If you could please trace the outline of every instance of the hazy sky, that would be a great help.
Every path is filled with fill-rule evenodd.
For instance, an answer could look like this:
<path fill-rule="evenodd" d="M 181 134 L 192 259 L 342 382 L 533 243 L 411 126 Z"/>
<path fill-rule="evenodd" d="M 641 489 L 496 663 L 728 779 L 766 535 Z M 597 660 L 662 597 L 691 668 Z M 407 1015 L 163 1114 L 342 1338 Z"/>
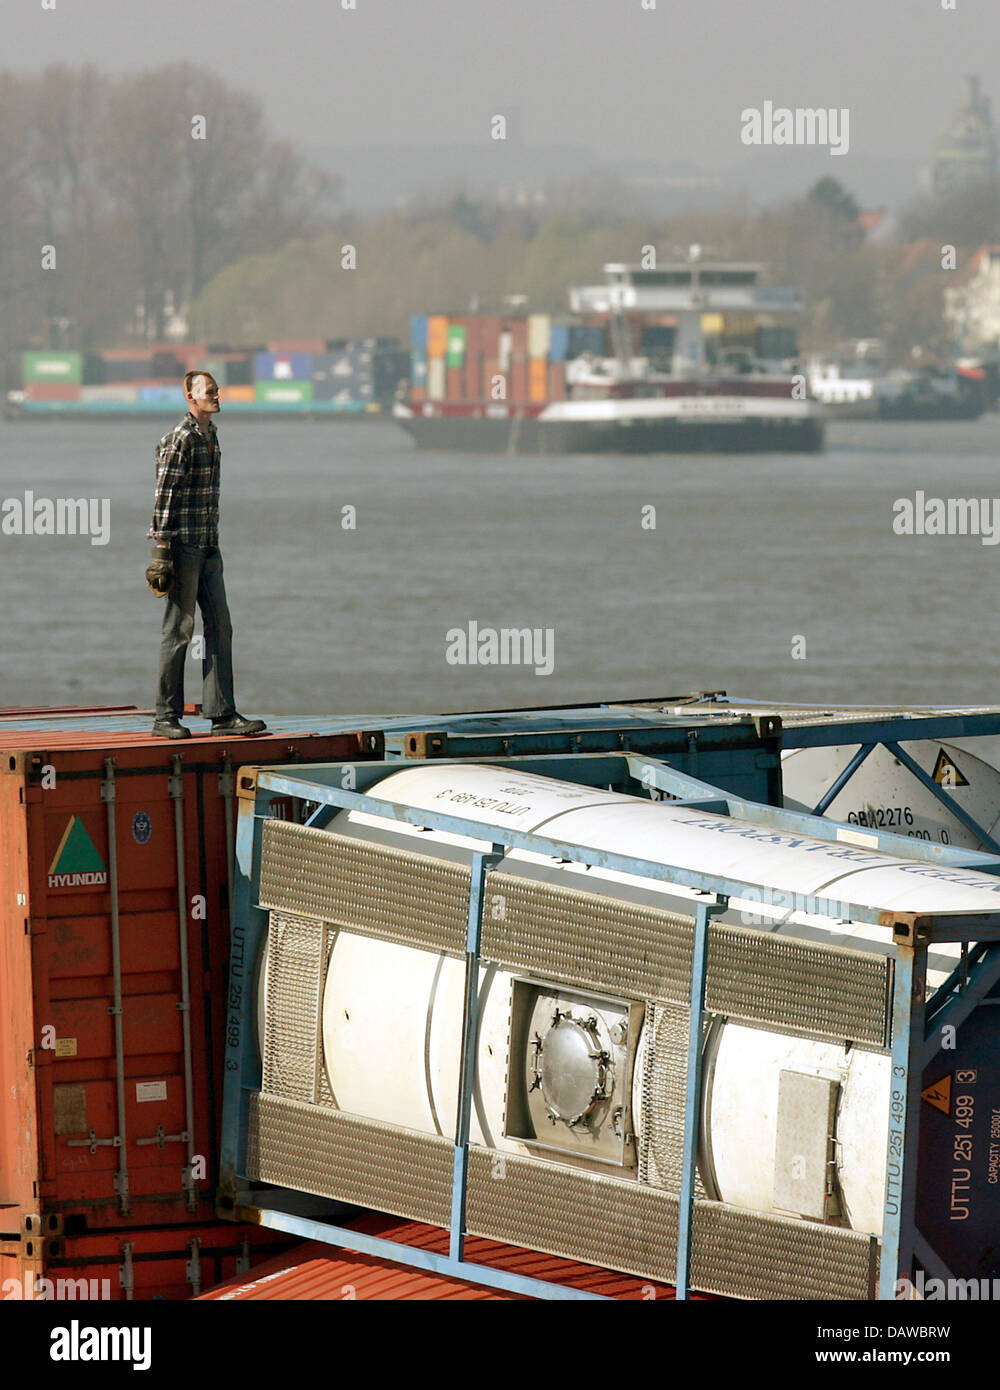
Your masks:
<path fill-rule="evenodd" d="M 452 146 L 480 147 L 485 177 L 498 146 L 489 139 L 489 119 L 496 112 L 513 115 L 506 160 L 519 138 L 527 156 L 546 147 L 578 148 L 583 163 L 696 172 L 760 194 L 801 187 L 830 171 L 870 203 L 897 199 L 914 190 L 930 144 L 959 101 L 963 73 L 980 73 L 987 95 L 999 99 L 1000 5 L 997 0 L 954 0 L 956 10 L 943 10 L 941 0 L 656 0 L 656 9 L 644 11 L 641 0 L 357 0 L 353 11 L 337 0 L 59 0 L 50 12 L 37 0 L 3 0 L 5 65 L 29 71 L 53 62 L 91 61 L 107 70 L 136 70 L 185 57 L 208 63 L 230 83 L 259 93 L 275 132 L 327 154 L 369 142 L 415 148 L 433 160 L 420 168 L 446 174 Z M 815 149 L 749 148 L 740 143 L 740 111 L 764 103 L 850 109 L 850 150 L 843 158 Z"/>

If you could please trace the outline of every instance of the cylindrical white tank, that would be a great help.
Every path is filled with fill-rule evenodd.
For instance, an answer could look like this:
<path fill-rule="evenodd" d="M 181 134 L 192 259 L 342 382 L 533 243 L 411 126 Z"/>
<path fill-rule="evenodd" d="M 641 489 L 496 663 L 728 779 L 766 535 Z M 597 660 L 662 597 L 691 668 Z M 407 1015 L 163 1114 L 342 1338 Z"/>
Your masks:
<path fill-rule="evenodd" d="M 1000 882 L 984 874 L 893 858 L 856 845 L 825 842 L 736 820 L 494 766 L 421 764 L 387 776 L 369 793 L 400 804 L 540 834 L 568 843 L 757 883 L 779 895 L 819 896 L 885 910 L 989 912 L 1000 908 Z M 457 960 L 341 930 L 331 952 L 322 1012 L 325 1065 L 336 1103 L 346 1111 L 432 1133 L 455 1135 L 464 966 Z M 859 1231 L 881 1232 L 890 1059 L 882 1053 L 728 1023 L 714 1039 L 706 1073 L 706 1120 L 703 1141 L 709 1188 L 720 1200 L 759 1211 L 789 1210 L 774 1206 L 778 1095 L 781 1076 L 816 1077 L 836 1086 L 835 1158 L 843 1221 Z M 572 1164 L 589 1162 L 585 1144 L 575 1154 L 549 1153 L 504 1136 L 514 977 L 491 966 L 480 971 L 481 1023 L 471 1130 L 472 1141 Z M 514 850 L 504 858 L 503 871 L 642 903 L 692 910 L 694 893 L 676 886 Z M 765 901 L 731 901 L 731 911 L 753 913 L 765 930 L 788 933 L 857 949 L 882 950 L 891 942 L 888 929 L 772 906 Z M 331 831 L 462 862 L 490 844 L 345 810 L 329 822 Z M 561 1044 L 596 1038 L 613 1023 L 602 1015 L 591 1031 L 582 1013 L 563 1012 Z M 641 1067 L 636 1066 L 631 1091 L 632 1125 L 642 1134 Z M 936 948 L 932 985 L 951 969 L 958 947 Z M 646 1039 L 631 1039 L 633 1060 Z"/>
<path fill-rule="evenodd" d="M 975 849 L 985 849 L 982 838 L 969 829 L 944 803 L 884 746 L 878 746 L 866 757 L 824 812 L 828 818 L 911 838 Z M 1000 818 L 1000 740 L 993 736 L 945 741 L 904 741 L 904 750 L 942 789 L 949 798 L 995 839 Z M 786 750 L 781 761 L 786 806 L 811 812 L 849 763 L 860 747 L 856 744 Z M 905 739 L 905 727 L 896 736 Z"/>

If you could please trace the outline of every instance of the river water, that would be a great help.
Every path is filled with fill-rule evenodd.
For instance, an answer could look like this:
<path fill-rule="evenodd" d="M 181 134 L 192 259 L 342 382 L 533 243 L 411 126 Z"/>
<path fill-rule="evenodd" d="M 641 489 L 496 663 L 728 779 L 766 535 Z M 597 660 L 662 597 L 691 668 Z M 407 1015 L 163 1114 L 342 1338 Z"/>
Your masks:
<path fill-rule="evenodd" d="M 829 427 L 826 453 L 816 455 L 499 458 L 418 452 L 395 425 L 227 420 L 218 419 L 223 452 L 221 545 L 233 620 L 237 703 L 245 714 L 383 714 L 589 702 L 721 689 L 745 698 L 836 703 L 1000 703 L 1000 548 L 974 535 L 896 535 L 893 503 L 923 491 L 926 497 L 995 499 L 1000 519 L 1000 415 L 948 424 L 837 423 Z M 161 605 L 143 583 L 154 480 L 153 448 L 165 424 L 133 421 L 85 424 L 0 422 L 0 498 L 108 498 L 109 543 L 94 546 L 86 535 L 0 535 L 0 705 L 153 704 Z M 538 629 L 532 664 L 459 664 L 455 628 L 467 635 L 470 622 L 483 629 Z M 200 665 L 190 661 L 185 699 L 200 700 Z"/>

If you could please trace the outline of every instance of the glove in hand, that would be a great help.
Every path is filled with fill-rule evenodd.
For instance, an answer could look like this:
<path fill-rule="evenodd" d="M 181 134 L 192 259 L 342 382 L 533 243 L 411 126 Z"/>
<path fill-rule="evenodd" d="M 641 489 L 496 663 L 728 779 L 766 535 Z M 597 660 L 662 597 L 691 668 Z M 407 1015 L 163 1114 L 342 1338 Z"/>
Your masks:
<path fill-rule="evenodd" d="M 153 559 L 146 569 L 145 574 L 147 585 L 152 592 L 161 597 L 165 597 L 172 586 L 174 574 L 169 548 L 156 547 L 153 551 Z"/>

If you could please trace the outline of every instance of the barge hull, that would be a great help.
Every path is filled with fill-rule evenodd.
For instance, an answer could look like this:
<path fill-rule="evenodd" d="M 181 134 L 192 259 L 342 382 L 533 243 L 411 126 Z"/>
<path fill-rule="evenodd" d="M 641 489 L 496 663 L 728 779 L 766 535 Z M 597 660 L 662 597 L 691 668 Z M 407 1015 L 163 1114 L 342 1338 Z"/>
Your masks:
<path fill-rule="evenodd" d="M 420 449 L 474 453 L 537 455 L 548 454 L 742 452 L 819 452 L 824 444 L 824 423 L 814 418 L 801 421 L 782 420 L 697 423 L 672 420 L 631 420 L 626 423 L 604 422 L 546 421 L 528 416 L 496 419 L 480 416 L 414 417 L 395 417 Z"/>

